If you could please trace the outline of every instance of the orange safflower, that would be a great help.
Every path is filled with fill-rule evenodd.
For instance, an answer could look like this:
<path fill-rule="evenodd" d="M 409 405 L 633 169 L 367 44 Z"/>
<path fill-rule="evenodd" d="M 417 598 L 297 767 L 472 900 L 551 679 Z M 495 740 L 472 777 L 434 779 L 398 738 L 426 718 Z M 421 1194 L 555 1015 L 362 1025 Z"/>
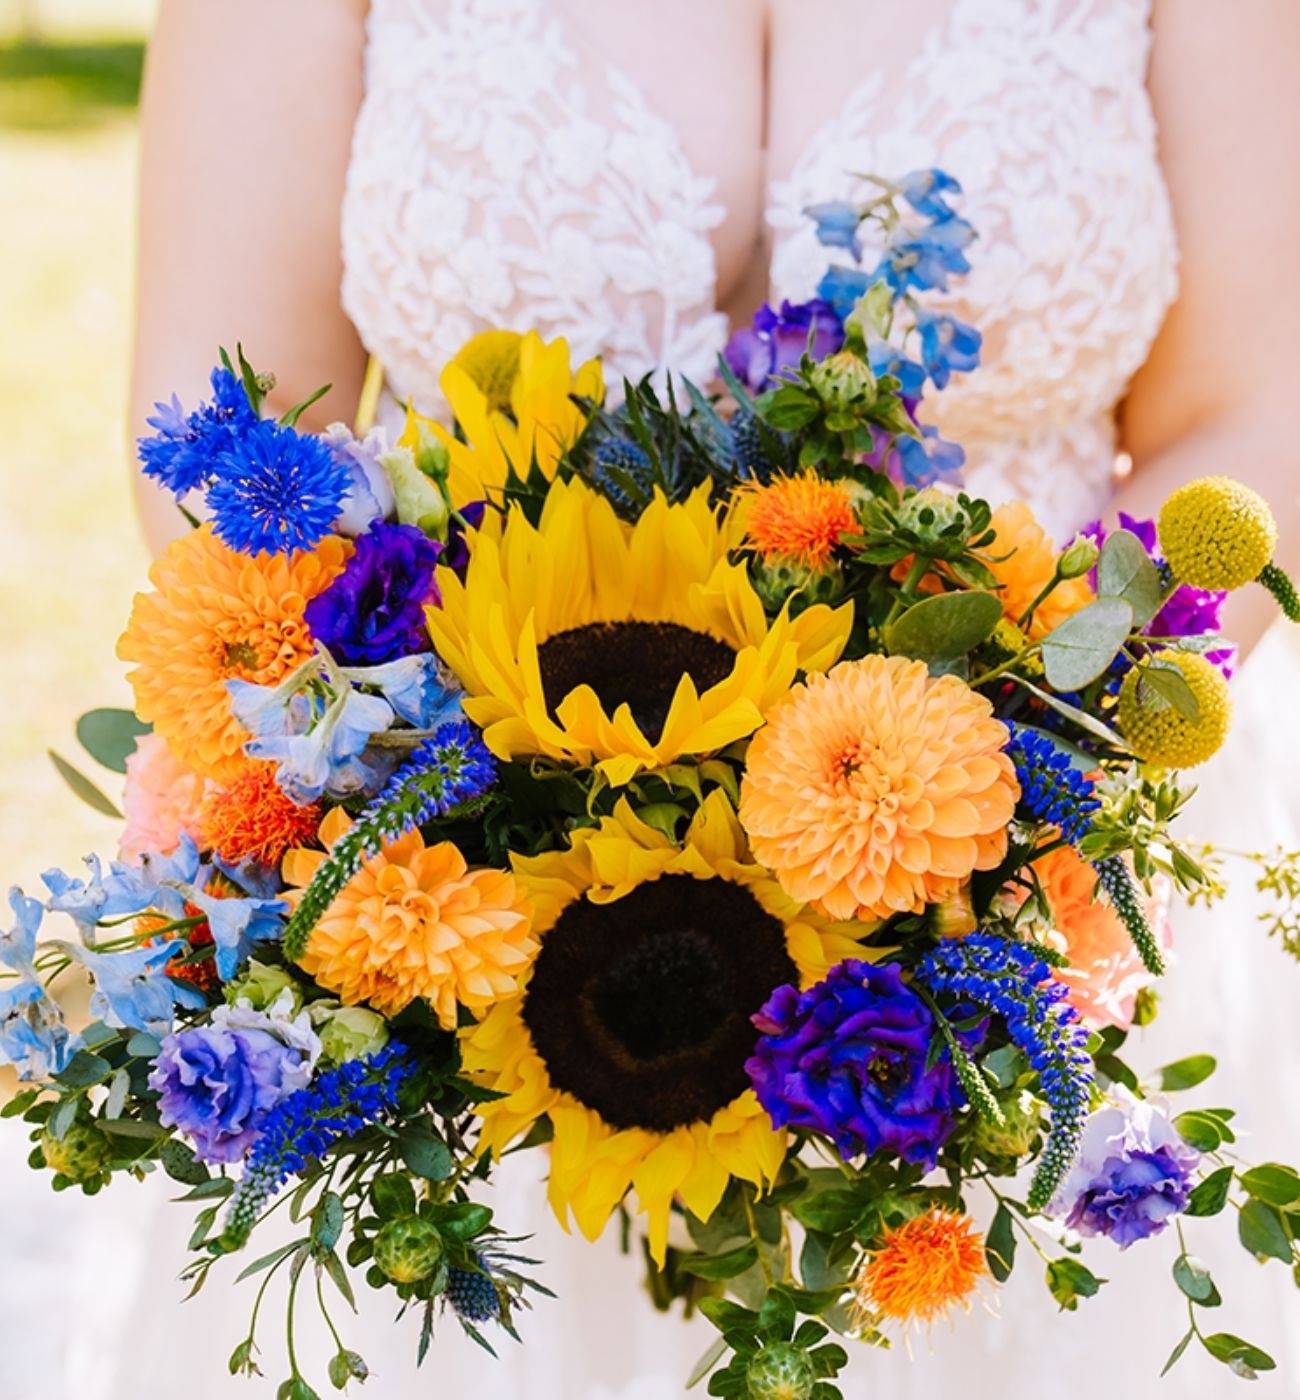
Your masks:
<path fill-rule="evenodd" d="M 493 868 L 470 870 L 456 845 L 445 841 L 427 847 L 417 828 L 388 844 L 363 864 L 314 926 L 299 965 L 323 987 L 336 993 L 346 1006 L 364 1002 L 390 1017 L 420 997 L 429 1002 L 445 1030 L 456 1028 L 458 1004 L 480 1013 L 519 990 L 519 979 L 539 947 L 531 931 L 532 909 L 511 872 Z M 296 849 L 286 855 L 281 872 L 290 889 L 285 896 L 295 907 L 326 855 L 321 851 Z M 352 824 L 343 809 L 335 808 L 320 825 L 320 839 L 331 846 Z"/>
<path fill-rule="evenodd" d="M 825 566 L 844 533 L 853 531 L 856 523 L 852 500 L 843 485 L 823 479 L 810 471 L 795 476 L 779 478 L 764 486 L 756 486 L 747 491 L 748 511 L 745 520 L 745 543 L 766 561 L 779 560 L 795 561 L 815 570 Z"/>
<path fill-rule="evenodd" d="M 749 748 L 738 811 L 757 859 L 773 871 L 788 895 L 837 919 L 889 916 L 896 912 L 917 912 L 956 893 L 973 871 L 995 868 L 1006 853 L 1008 824 L 1020 792 L 1012 762 L 1003 751 L 1009 735 L 987 701 L 954 676 L 930 677 L 924 662 L 874 655 L 843 664 L 796 687 L 773 709 Z"/>
<path fill-rule="evenodd" d="M 272 685 L 312 654 L 314 644 L 303 616 L 307 602 L 328 585 L 344 566 L 349 548 L 341 538 L 327 536 L 311 552 L 247 555 L 228 548 L 206 525 L 173 542 L 149 570 L 153 591 L 136 594 L 128 627 L 118 642 L 117 656 L 137 665 L 127 676 L 135 692 L 137 714 L 166 739 L 177 760 L 207 776 L 229 781 L 245 764 L 241 749 L 248 735 L 233 717 L 225 681 L 233 678 Z"/>
<path fill-rule="evenodd" d="M 286 795 L 276 780 L 274 763 L 249 760 L 233 779 L 224 785 L 210 789 L 199 811 L 199 830 L 202 846 L 215 852 L 224 861 L 234 866 L 248 859 L 276 867 L 291 847 L 304 845 L 316 836 L 323 812 L 318 804 L 299 806 Z"/>
<path fill-rule="evenodd" d="M 968 1216 L 935 1207 L 887 1233 L 883 1245 L 865 1260 L 855 1285 L 857 1311 L 864 1320 L 876 1318 L 929 1324 L 956 1305 L 969 1310 L 971 1299 L 988 1273 L 983 1240 Z"/>

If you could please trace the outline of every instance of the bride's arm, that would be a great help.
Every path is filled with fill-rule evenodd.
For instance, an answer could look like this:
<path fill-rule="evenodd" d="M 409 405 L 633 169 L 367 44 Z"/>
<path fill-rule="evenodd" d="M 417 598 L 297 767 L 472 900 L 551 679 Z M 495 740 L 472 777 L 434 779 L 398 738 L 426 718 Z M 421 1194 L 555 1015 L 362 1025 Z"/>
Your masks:
<path fill-rule="evenodd" d="M 1157 0 L 1151 78 L 1163 163 L 1171 192 L 1181 249 L 1181 292 L 1147 364 L 1134 381 L 1124 412 L 1124 444 L 1136 467 L 1117 505 L 1139 516 L 1152 516 L 1169 489 L 1197 475 L 1225 473 L 1251 484 L 1271 501 L 1282 529 L 1279 562 L 1291 569 L 1300 561 L 1300 434 L 1295 426 L 1300 399 L 1296 357 L 1300 310 L 1300 184 L 1294 177 L 1295 152 L 1300 149 L 1300 9 L 1290 0 L 1243 0 L 1231 5 L 1191 5 L 1184 0 Z M 1248 650 L 1278 610 L 1261 588 L 1247 588 L 1233 596 L 1225 629 Z"/>
<path fill-rule="evenodd" d="M 288 406 L 328 381 L 335 385 L 313 422 L 349 417 L 364 372 L 364 354 L 340 305 L 339 216 L 351 135 L 360 97 L 365 4 L 352 0 L 163 0 L 148 60 L 143 98 L 137 328 L 131 394 L 132 429 L 139 433 L 154 401 L 176 392 L 189 404 L 202 396 L 219 347 L 242 341 L 252 363 L 277 373 L 276 406 Z M 184 527 L 168 496 L 136 474 L 139 503 L 149 540 L 156 548 Z"/>

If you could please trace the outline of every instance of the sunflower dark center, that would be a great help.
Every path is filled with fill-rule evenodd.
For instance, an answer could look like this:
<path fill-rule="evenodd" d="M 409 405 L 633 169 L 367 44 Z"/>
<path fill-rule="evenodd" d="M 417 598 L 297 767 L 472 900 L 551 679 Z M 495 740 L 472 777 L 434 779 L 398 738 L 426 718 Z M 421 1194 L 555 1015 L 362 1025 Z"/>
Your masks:
<path fill-rule="evenodd" d="M 689 675 L 700 693 L 729 676 L 737 656 L 732 648 L 711 636 L 674 623 L 629 621 L 590 624 L 556 633 L 539 646 L 539 663 L 546 704 L 552 715 L 567 694 L 581 684 L 591 685 L 609 715 L 625 702 L 645 735 L 653 742 L 660 738 L 675 691 L 683 674 Z"/>
<path fill-rule="evenodd" d="M 780 984 L 797 980 L 797 971 L 786 950 L 783 926 L 742 887 L 719 879 L 665 876 L 608 905 L 580 900 L 568 906 L 544 938 L 523 1006 L 523 1017 L 553 1084 L 597 1112 L 610 1126 L 662 1132 L 709 1118 L 749 1086 L 743 1063 L 752 1054 L 757 1035 L 749 1019 Z"/>

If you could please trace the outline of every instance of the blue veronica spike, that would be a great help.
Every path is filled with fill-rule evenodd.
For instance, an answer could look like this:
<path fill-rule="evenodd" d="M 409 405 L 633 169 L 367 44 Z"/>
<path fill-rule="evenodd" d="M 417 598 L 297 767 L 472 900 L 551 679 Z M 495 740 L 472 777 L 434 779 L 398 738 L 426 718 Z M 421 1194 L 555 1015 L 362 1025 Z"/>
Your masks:
<path fill-rule="evenodd" d="M 1074 1160 L 1087 1114 L 1095 1069 L 1087 1050 L 1088 1031 L 1079 1024 L 1077 1014 L 1065 1001 L 1067 987 L 1052 977 L 1050 967 L 1027 945 L 991 934 L 982 933 L 940 943 L 917 968 L 918 979 L 932 991 L 983 1007 L 1003 1018 L 1012 1041 L 1021 1049 L 1039 1075 L 1042 1094 L 1050 1109 L 1051 1121 L 1046 1147 L 1037 1167 L 1028 1194 L 1028 1207 L 1039 1211 L 1047 1205 Z"/>
<path fill-rule="evenodd" d="M 1007 750 L 1015 765 L 1022 792 L 1021 801 L 1037 818 L 1058 828 L 1066 840 L 1076 846 L 1091 829 L 1092 816 L 1102 805 L 1094 794 L 1094 783 L 1070 761 L 1069 755 L 1045 736 L 1017 726 L 1009 725 L 1013 736 Z"/>
<path fill-rule="evenodd" d="M 396 1111 L 400 1087 L 418 1065 L 403 1045 L 394 1041 L 370 1057 L 351 1060 L 317 1075 L 309 1085 L 292 1093 L 271 1110 L 248 1157 L 244 1173 L 233 1196 L 220 1244 L 228 1252 L 244 1245 L 264 1204 L 292 1176 L 303 1173 L 310 1161 L 321 1158 L 332 1146 Z"/>

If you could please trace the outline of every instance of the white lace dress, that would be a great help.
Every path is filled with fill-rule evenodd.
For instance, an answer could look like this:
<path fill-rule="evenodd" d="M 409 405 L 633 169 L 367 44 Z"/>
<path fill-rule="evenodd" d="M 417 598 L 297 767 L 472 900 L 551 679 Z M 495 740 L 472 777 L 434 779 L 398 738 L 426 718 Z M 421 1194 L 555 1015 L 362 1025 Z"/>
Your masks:
<path fill-rule="evenodd" d="M 938 426 L 968 449 L 970 488 L 998 499 L 1025 495 L 1060 537 L 1104 510 L 1115 478 L 1115 407 L 1148 351 L 1176 288 L 1176 244 L 1145 84 L 1150 0 L 951 0 L 903 64 L 865 75 L 787 170 L 771 172 L 772 298 L 808 296 L 826 261 L 799 212 L 805 204 L 850 194 L 849 170 L 893 173 L 938 164 L 961 179 L 980 238 L 956 310 L 985 331 L 985 364 L 936 400 Z M 711 180 L 693 172 L 675 131 L 651 109 L 634 82 L 576 45 L 544 0 L 374 0 L 364 105 L 358 122 L 344 216 L 345 305 L 398 395 L 438 413 L 440 369 L 467 336 L 492 324 L 567 336 L 579 357 L 603 351 L 609 380 L 672 369 L 706 382 L 725 339 L 710 232 L 725 218 Z M 367 1392 L 392 1400 L 420 1395 L 529 1400 L 649 1400 L 678 1396 L 712 1329 L 655 1314 L 639 1290 L 640 1258 L 620 1256 L 612 1227 L 597 1247 L 563 1235 L 545 1210 L 540 1153 L 508 1160 L 495 1199 L 504 1226 L 527 1232 L 560 1301 L 540 1303 L 495 1363 L 447 1327 L 422 1373 L 411 1365 L 417 1326 L 364 1299 L 359 1345 L 377 1374 Z M 934 1397 L 1144 1397 L 1182 1325 L 1165 1239 L 1115 1259 L 1105 1242 L 1090 1254 L 1096 1272 L 1116 1279 L 1074 1316 L 1057 1317 L 1032 1256 L 1022 1258 L 996 1319 L 978 1311 L 911 1348 L 856 1356 L 843 1385 L 848 1396 Z M 1211 918 L 1180 918 L 1182 965 L 1171 981 L 1167 1011 L 1137 1053 L 1144 1066 L 1208 1048 L 1227 1066 L 1214 1093 L 1255 1127 L 1250 1156 L 1300 1155 L 1296 1095 L 1277 1093 L 1300 1064 L 1292 1007 L 1300 973 L 1260 939 L 1246 898 Z M 101 1342 L 129 1319 L 148 1339 L 126 1356 L 73 1334 L 67 1387 L 5 1388 L 17 1400 L 246 1394 L 221 1368 L 243 1319 L 220 1279 L 178 1313 L 170 1279 L 184 1236 L 175 1214 L 123 1201 L 119 1221 L 135 1211 L 135 1240 L 86 1235 L 74 1271 L 115 1261 L 120 1300 L 96 1298 Z M 1204 834 L 1262 846 L 1295 827 L 1281 786 L 1249 795 L 1241 778 L 1286 771 L 1264 748 L 1263 685 L 1282 663 L 1259 657 L 1240 686 L 1241 724 L 1197 825 Z M 1298 1394 L 1300 1354 L 1285 1355 L 1284 1274 L 1275 1266 L 1264 1276 L 1227 1236 L 1209 1255 L 1228 1303 L 1222 1324 L 1275 1351 L 1290 1377 L 1261 1382 L 1263 1394 Z M 1236 1383 L 1220 1368 L 1190 1356 L 1168 1384 L 1178 1397 L 1216 1397 Z"/>

